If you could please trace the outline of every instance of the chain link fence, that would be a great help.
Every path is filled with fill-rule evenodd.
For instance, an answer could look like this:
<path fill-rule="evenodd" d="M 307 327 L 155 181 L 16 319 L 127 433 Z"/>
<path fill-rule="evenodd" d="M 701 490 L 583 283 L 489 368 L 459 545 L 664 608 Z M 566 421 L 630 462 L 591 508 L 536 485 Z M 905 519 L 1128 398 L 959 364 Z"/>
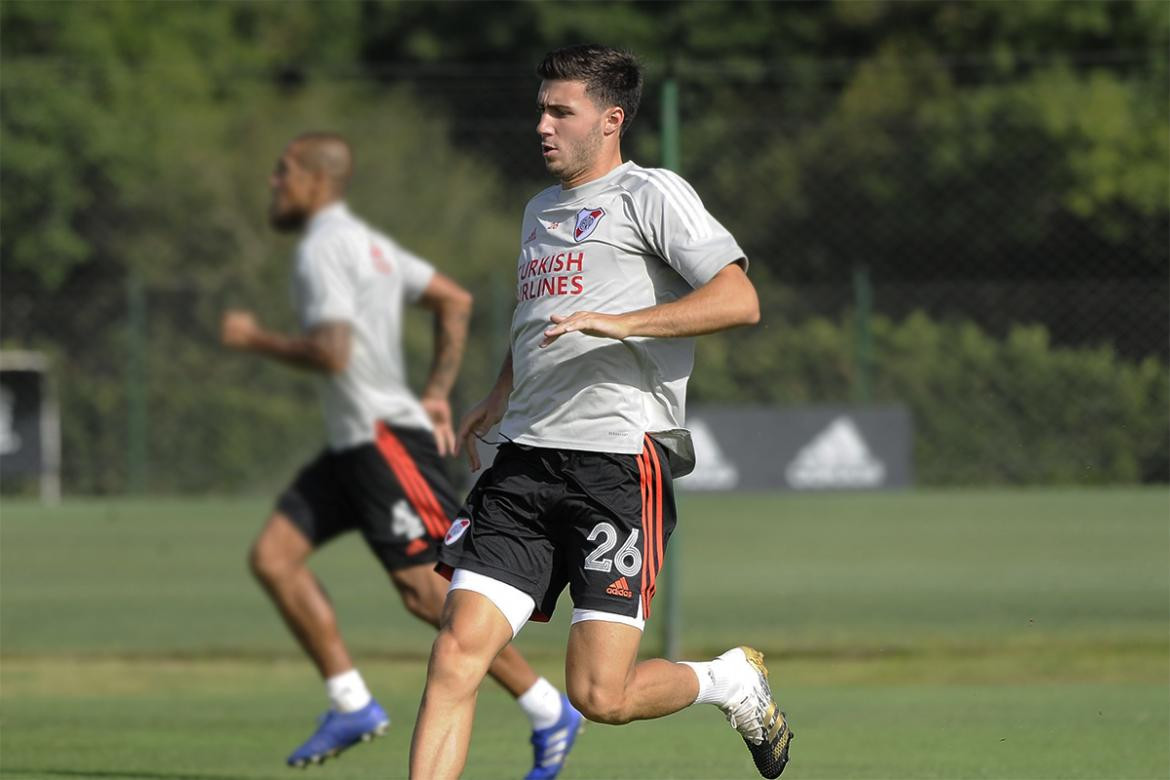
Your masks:
<path fill-rule="evenodd" d="M 691 401 L 791 404 L 861 401 L 908 403 L 917 423 L 920 481 L 931 484 L 1164 481 L 1167 477 L 1167 361 L 1170 339 L 1167 167 L 1139 172 L 1162 188 L 1159 203 L 1144 211 L 1106 197 L 1084 202 L 1083 171 L 1041 122 L 1018 109 L 1028 94 L 988 107 L 995 74 L 965 65 L 962 82 L 940 85 L 930 71 L 875 73 L 862 86 L 835 84 L 828 62 L 819 77 L 803 80 L 777 66 L 751 70 L 679 68 L 682 173 L 745 248 L 762 298 L 763 325 L 703 340 Z M 265 164 L 257 164 L 234 212 L 249 242 L 229 244 L 187 222 L 150 227 L 171 236 L 170 254 L 260 253 L 241 264 L 252 270 L 192 278 L 114 273 L 97 261 L 47 296 L 25 275 L 6 273 L 0 294 L 4 344 L 50 352 L 63 406 L 65 492 L 206 491 L 274 490 L 323 439 L 311 383 L 278 366 L 223 353 L 216 344 L 219 311 L 244 302 L 261 310 L 268 324 L 292 329 L 285 278 L 289 243 L 268 235 L 263 222 Z M 464 409 L 489 385 L 506 344 L 520 213 L 527 198 L 551 183 L 541 165 L 535 131 L 535 79 L 524 66 L 378 70 L 376 88 L 349 76 L 313 74 L 314 89 L 364 93 L 374 102 L 388 89 L 419 111 L 374 118 L 297 115 L 314 126 L 353 129 L 363 178 L 351 205 L 474 291 L 477 302 L 466 366 L 453 403 Z M 437 205 L 426 219 L 402 214 L 413 193 L 381 186 L 398 175 L 380 156 L 378 139 L 425 116 L 437 147 L 429 176 L 465 214 L 489 214 L 481 243 L 459 241 L 464 227 Z M 651 167 L 662 160 L 658 101 L 666 70 L 654 66 L 635 128 L 625 142 L 626 157 Z M 414 314 L 408 345 L 414 380 L 425 376 L 431 330 L 424 316 Z M 251 89 L 272 104 L 295 100 L 296 88 L 257 84 Z M 1149 79 L 1156 95 L 1162 74 L 1135 66 L 1130 78 Z M 90 231 L 134 231 L 134 225 L 97 224 Z M 289 137 L 306 126 L 282 126 Z"/>

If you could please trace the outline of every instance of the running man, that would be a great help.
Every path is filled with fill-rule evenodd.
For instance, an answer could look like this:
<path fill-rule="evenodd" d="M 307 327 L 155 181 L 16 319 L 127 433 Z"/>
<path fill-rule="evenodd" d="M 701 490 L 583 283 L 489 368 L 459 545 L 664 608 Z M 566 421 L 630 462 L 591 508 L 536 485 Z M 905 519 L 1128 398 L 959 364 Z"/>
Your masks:
<path fill-rule="evenodd" d="M 367 688 L 342 639 L 331 603 L 305 563 L 312 551 L 341 534 L 357 529 L 383 566 L 408 612 L 437 627 L 448 583 L 434 570 L 438 548 L 458 507 L 440 458 L 456 449 L 448 398 L 462 359 L 472 302 L 469 292 L 351 214 L 343 200 L 352 169 L 351 149 L 343 137 L 315 132 L 297 137 L 284 150 L 271 177 L 270 223 L 279 231 L 304 233 L 295 254 L 293 293 L 303 332 L 290 336 L 263 329 L 249 311 L 227 311 L 221 322 L 221 341 L 230 348 L 258 354 L 318 374 L 329 444 L 287 487 L 250 551 L 250 567 L 324 680 L 330 707 L 315 733 L 286 759 L 292 767 L 318 763 L 387 730 L 389 718 Z M 532 723 L 535 759 L 530 780 L 555 778 L 579 729 L 581 716 L 547 680 L 537 676 L 520 654 L 509 645 L 493 658 L 489 673 L 516 698 Z M 403 311 L 405 303 L 419 304 L 435 313 L 434 361 L 421 399 L 413 396 L 406 382 L 402 345 Z"/>
<path fill-rule="evenodd" d="M 529 201 L 521 225 L 517 296 L 509 352 L 491 393 L 462 420 L 458 437 L 474 468 L 479 468 L 473 440 L 499 421 L 503 444 L 455 520 L 440 553 L 440 568 L 453 576 L 410 749 L 412 777 L 422 780 L 457 777 L 464 767 L 473 722 L 475 693 L 492 660 L 529 619 L 546 620 L 566 584 L 574 603 L 566 660 L 566 686 L 571 702 L 590 720 L 613 725 L 667 715 L 697 703 L 715 703 L 743 737 L 761 775 L 775 779 L 787 763 L 791 731 L 773 699 L 761 653 L 743 646 L 702 664 L 637 659 L 639 644 L 675 518 L 671 479 L 693 469 L 693 450 L 684 423 L 685 388 L 693 363 L 693 337 L 759 321 L 758 298 L 746 275 L 747 259 L 731 235 L 707 212 L 690 186 L 676 174 L 621 161 L 620 139 L 637 111 L 642 87 L 641 69 L 631 54 L 590 44 L 552 51 L 539 66 L 538 131 L 546 167 L 560 182 Z"/>

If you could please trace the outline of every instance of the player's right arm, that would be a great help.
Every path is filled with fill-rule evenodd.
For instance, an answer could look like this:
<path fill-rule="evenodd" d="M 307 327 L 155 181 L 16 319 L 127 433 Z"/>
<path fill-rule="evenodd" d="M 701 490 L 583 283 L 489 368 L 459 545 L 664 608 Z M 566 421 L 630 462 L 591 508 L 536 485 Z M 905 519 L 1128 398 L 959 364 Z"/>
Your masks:
<path fill-rule="evenodd" d="M 459 370 L 466 342 L 473 302 L 472 294 L 444 275 L 434 272 L 417 303 L 434 312 L 433 362 L 420 402 L 433 424 L 437 449 L 440 455 L 453 454 L 457 449 L 449 401 L 449 396 Z"/>
<path fill-rule="evenodd" d="M 322 322 L 297 335 L 288 335 L 264 329 L 251 311 L 229 310 L 224 313 L 221 322 L 221 343 L 232 349 L 259 354 L 300 369 L 327 374 L 336 374 L 345 370 L 348 364 L 352 339 L 352 329 L 350 323 L 330 321 Z"/>
<path fill-rule="evenodd" d="M 478 470 L 481 466 L 475 444 L 476 435 L 483 435 L 504 416 L 512 389 L 513 379 L 513 365 L 511 349 L 509 347 L 495 384 L 489 394 L 466 414 L 461 422 L 457 436 L 456 453 L 460 447 L 465 448 L 472 471 Z"/>

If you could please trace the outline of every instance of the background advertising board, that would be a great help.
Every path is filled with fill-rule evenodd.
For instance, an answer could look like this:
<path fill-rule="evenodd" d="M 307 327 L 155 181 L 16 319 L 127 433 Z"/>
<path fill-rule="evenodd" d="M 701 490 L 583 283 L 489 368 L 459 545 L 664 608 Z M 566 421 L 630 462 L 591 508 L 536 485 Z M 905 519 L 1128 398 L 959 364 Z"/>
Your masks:
<path fill-rule="evenodd" d="M 913 425 L 908 409 L 899 405 L 883 406 L 815 406 L 786 408 L 697 406 L 688 410 L 688 421 L 696 451 L 696 470 L 675 483 L 685 490 L 785 490 L 808 491 L 841 490 L 874 490 L 910 487 L 913 483 Z"/>
<path fill-rule="evenodd" d="M 874 406 L 822 405 L 795 407 L 730 407 L 697 405 L 688 409 L 687 419 L 696 453 L 696 470 L 675 482 L 678 488 L 693 491 L 834 491 L 898 489 L 913 486 L 913 423 L 908 409 L 902 405 Z M 497 449 L 480 441 L 478 451 L 482 464 L 489 465 Z M 494 428 L 484 439 L 490 442 L 502 441 Z"/>
<path fill-rule="evenodd" d="M 43 373 L 31 370 L 0 370 L 0 476 L 39 474 L 42 468 L 42 451 L 40 413 L 43 388 Z"/>

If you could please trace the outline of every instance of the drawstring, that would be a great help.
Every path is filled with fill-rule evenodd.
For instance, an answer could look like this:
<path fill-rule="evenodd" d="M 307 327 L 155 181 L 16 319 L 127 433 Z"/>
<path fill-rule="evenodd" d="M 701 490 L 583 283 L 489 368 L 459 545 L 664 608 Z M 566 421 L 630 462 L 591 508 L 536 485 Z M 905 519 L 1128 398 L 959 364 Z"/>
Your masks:
<path fill-rule="evenodd" d="M 491 442 L 486 439 L 477 432 L 473 430 L 472 432 L 477 440 L 485 444 L 485 445 L 498 447 L 505 443 L 510 443 L 514 444 L 514 441 L 509 437 L 501 432 L 497 431 L 498 435 L 502 437 L 506 441 L 501 441 Z"/>

